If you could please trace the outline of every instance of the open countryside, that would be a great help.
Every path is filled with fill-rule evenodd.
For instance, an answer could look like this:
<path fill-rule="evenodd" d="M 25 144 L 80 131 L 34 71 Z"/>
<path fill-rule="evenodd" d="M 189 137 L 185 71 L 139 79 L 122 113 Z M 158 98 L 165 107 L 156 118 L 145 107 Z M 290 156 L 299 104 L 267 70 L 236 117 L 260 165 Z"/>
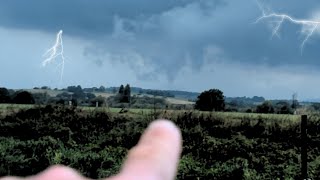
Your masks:
<path fill-rule="evenodd" d="M 47 167 L 54 164 L 62 164 L 69 165 L 78 170 L 87 177 L 98 178 L 109 176 L 118 172 L 127 151 L 137 143 L 141 133 L 148 123 L 156 119 L 170 119 L 180 127 L 184 138 L 184 146 L 177 176 L 179 179 L 194 178 L 225 179 L 272 179 L 272 177 L 299 179 L 301 175 L 300 171 L 301 161 L 300 155 L 301 143 L 300 125 L 301 117 L 298 113 L 306 113 L 310 114 L 308 123 L 309 147 L 308 157 L 313 159 L 309 164 L 309 177 L 319 177 L 318 170 L 320 166 L 319 161 L 320 156 L 317 145 L 320 141 L 318 134 L 319 122 L 317 111 L 318 104 L 299 105 L 298 101 L 267 101 L 262 98 L 225 98 L 220 90 L 214 89 L 202 93 L 195 99 L 191 96 L 185 99 L 176 97 L 168 91 L 150 90 L 142 90 L 132 93 L 129 85 L 116 88 L 83 88 L 79 86 L 70 86 L 65 89 L 53 90 L 47 87 L 19 90 L 13 90 L 1 89 L 0 117 L 1 139 L 1 162 L 5 162 L 0 166 L 1 175 L 7 175 L 9 168 L 12 175 L 27 176 L 42 171 L 43 167 Z M 216 100 L 205 102 L 207 98 Z M 18 149 L 23 154 L 15 153 Z M 201 96 L 208 96 L 201 100 Z M 45 165 L 40 167 L 36 164 Z"/>

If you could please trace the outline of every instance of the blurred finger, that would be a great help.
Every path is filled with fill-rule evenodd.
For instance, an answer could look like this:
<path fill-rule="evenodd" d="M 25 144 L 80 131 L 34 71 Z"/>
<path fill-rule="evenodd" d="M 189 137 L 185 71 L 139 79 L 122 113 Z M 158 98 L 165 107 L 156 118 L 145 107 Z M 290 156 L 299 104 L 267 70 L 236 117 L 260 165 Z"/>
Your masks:
<path fill-rule="evenodd" d="M 182 144 L 182 140 L 180 130 L 171 122 L 167 120 L 158 120 L 150 124 L 150 125 L 143 134 L 138 144 L 133 148 L 129 152 L 127 159 L 124 164 L 123 168 L 119 176 L 114 179 L 154 179 L 169 180 L 174 179 L 177 170 L 178 162 L 180 157 Z"/>
<path fill-rule="evenodd" d="M 55 165 L 38 174 L 34 176 L 30 176 L 25 178 L 12 177 L 8 177 L 0 178 L 0 180 L 87 180 L 87 179 L 81 176 L 78 172 L 71 168 L 59 165 Z"/>

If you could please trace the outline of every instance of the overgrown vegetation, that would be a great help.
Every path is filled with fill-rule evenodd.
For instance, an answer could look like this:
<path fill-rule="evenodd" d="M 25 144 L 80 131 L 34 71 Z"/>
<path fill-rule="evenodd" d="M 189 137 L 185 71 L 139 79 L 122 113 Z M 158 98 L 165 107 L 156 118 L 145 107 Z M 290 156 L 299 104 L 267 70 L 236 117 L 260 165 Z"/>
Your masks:
<path fill-rule="evenodd" d="M 63 164 L 78 169 L 83 175 L 93 178 L 100 178 L 117 173 L 128 150 L 135 145 L 143 131 L 155 116 L 170 119 L 176 123 L 181 129 L 184 141 L 182 156 L 177 178 L 184 179 L 188 177 L 204 179 L 300 179 L 300 131 L 298 117 L 290 115 L 261 115 L 217 113 L 204 113 L 196 111 L 181 112 L 177 111 L 158 111 L 157 115 L 152 112 L 145 114 L 131 112 L 120 114 L 101 109 L 91 110 L 85 110 L 81 108 L 57 106 L 48 106 L 19 110 L 21 111 L 4 114 L 0 117 L 0 176 L 11 175 L 27 176 L 39 172 L 53 164 Z M 320 123 L 318 116 L 314 116 L 309 120 L 308 131 L 310 137 L 309 146 L 309 177 L 313 179 L 320 179 L 320 137 L 319 133 Z"/>

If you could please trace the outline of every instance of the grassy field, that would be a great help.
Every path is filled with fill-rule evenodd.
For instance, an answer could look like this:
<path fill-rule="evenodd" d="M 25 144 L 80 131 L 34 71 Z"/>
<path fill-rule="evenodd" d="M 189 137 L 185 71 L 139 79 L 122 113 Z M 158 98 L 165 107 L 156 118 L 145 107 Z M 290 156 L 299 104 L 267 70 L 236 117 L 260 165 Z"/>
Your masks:
<path fill-rule="evenodd" d="M 35 107 L 35 105 L 30 105 L 14 104 L 0 104 L 0 115 L 5 115 L 11 112 L 16 112 L 22 109 L 29 109 Z"/>
<path fill-rule="evenodd" d="M 182 99 L 174 98 L 166 98 L 166 101 L 171 104 L 175 104 L 182 105 L 184 104 L 189 105 L 196 104 L 193 102 Z"/>
<path fill-rule="evenodd" d="M 65 92 L 66 91 L 55 90 L 37 89 L 23 89 L 31 93 L 47 93 L 49 96 L 54 97 L 61 93 Z M 182 105 L 186 104 L 187 105 L 191 105 L 195 103 L 190 101 L 189 101 L 185 99 L 175 98 L 168 97 L 170 98 L 165 98 L 165 99 L 169 104 Z M 116 94 L 104 92 L 94 92 L 92 93 L 96 96 L 101 96 L 105 98 L 108 98 L 115 95 Z M 144 94 L 140 95 L 136 94 L 132 94 L 132 95 L 143 96 L 153 97 L 152 95 Z M 164 98 L 161 96 L 156 96 L 156 98 Z"/>
<path fill-rule="evenodd" d="M 194 110 L 193 113 L 196 114 L 200 114 L 202 113 L 214 116 L 218 118 L 231 120 L 235 120 L 252 119 L 275 120 L 283 122 L 288 121 L 299 121 L 300 116 L 298 115 L 293 115 L 271 114 L 266 114 L 252 113 L 230 112 L 202 112 Z M 39 105 L 33 105 L 13 104 L 0 104 L 0 112 L 4 113 L 7 111 L 17 111 L 21 109 L 27 109 L 38 106 Z M 96 111 L 96 110 L 115 113 L 120 113 L 122 109 L 123 108 L 117 108 L 97 107 L 99 108 L 93 107 L 78 107 L 80 108 L 87 111 Z M 130 108 L 132 109 L 127 109 L 128 113 L 141 114 L 147 114 L 154 113 L 154 109 L 138 109 Z M 191 112 L 191 111 L 177 110 L 166 110 L 156 109 L 156 112 L 162 114 L 160 113 L 172 114 L 176 112 Z"/>
<path fill-rule="evenodd" d="M 154 118 L 158 117 L 168 119 L 176 119 L 178 115 L 185 114 L 191 114 L 196 117 L 205 116 L 213 117 L 218 120 L 222 122 L 226 126 L 231 126 L 240 125 L 245 121 L 251 125 L 257 124 L 260 121 L 264 121 L 266 126 L 273 126 L 277 124 L 282 127 L 287 127 L 290 125 L 294 125 L 299 124 L 300 120 L 300 116 L 298 115 L 267 114 L 250 113 L 230 112 L 203 112 L 195 110 L 170 110 L 156 109 L 156 111 L 153 109 L 136 109 L 132 108 L 128 109 L 117 108 L 97 107 L 77 107 L 86 112 L 93 113 L 98 112 L 116 114 L 122 114 L 128 117 L 149 116 Z M 43 107 L 45 106 L 33 105 L 28 105 L 6 104 L 0 104 L 0 116 L 2 116 L 15 113 L 22 109 L 26 110 L 27 109 L 39 107 Z"/>
<path fill-rule="evenodd" d="M 93 94 L 98 97 L 99 96 L 101 96 L 105 98 L 108 98 L 115 95 L 116 94 L 109 93 L 95 92 Z"/>
<path fill-rule="evenodd" d="M 152 109 L 131 109 L 125 113 L 118 113 L 122 109 L 114 108 L 95 108 L 81 107 L 75 108 L 56 106 L 45 106 L 11 105 L 7 104 L 0 107 L 4 112 L 11 108 L 16 111 L 0 117 L 0 171 L 0 175 L 28 175 L 36 173 L 53 164 L 64 164 L 79 170 L 83 175 L 93 178 L 101 178 L 116 173 L 119 169 L 128 149 L 135 145 L 143 131 L 154 118 L 166 118 L 171 120 L 180 127 L 183 138 L 183 150 L 178 172 L 178 179 L 242 179 L 246 180 L 261 179 L 300 179 L 300 145 L 299 115 L 280 115 L 210 112 L 189 111 L 157 110 L 155 114 Z M 313 116 L 310 120 L 308 126 L 308 134 L 310 138 L 308 155 L 309 161 L 309 178 L 320 179 L 320 153 L 319 116 Z M 24 110 L 18 112 L 19 108 Z"/>

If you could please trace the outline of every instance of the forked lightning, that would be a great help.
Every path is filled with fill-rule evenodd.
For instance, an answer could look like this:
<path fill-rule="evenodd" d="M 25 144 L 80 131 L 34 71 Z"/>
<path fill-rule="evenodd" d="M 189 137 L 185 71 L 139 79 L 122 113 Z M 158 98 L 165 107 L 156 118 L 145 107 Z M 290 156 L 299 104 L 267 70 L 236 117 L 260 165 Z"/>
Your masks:
<path fill-rule="evenodd" d="M 285 21 L 288 21 L 297 25 L 303 26 L 302 27 L 301 33 L 305 35 L 305 37 L 300 47 L 301 49 L 301 54 L 302 52 L 304 47 L 307 42 L 317 29 L 319 28 L 320 24 L 320 20 L 301 19 L 297 19 L 290 16 L 286 14 L 270 13 L 266 13 L 261 4 L 257 1 L 256 1 L 263 15 L 257 19 L 255 23 L 257 23 L 264 20 L 274 20 L 276 21 L 271 21 L 276 23 L 277 24 L 273 27 L 272 36 L 279 35 L 278 33 L 282 25 Z"/>
<path fill-rule="evenodd" d="M 62 36 L 63 32 L 61 29 L 56 36 L 56 40 L 54 46 L 49 49 L 46 52 L 43 56 L 47 58 L 42 62 L 43 67 L 44 66 L 45 66 L 55 61 L 59 55 L 61 57 L 61 61 L 58 65 L 58 68 L 61 67 L 60 72 L 60 81 L 62 81 L 64 70 L 65 62 L 63 42 Z"/>

